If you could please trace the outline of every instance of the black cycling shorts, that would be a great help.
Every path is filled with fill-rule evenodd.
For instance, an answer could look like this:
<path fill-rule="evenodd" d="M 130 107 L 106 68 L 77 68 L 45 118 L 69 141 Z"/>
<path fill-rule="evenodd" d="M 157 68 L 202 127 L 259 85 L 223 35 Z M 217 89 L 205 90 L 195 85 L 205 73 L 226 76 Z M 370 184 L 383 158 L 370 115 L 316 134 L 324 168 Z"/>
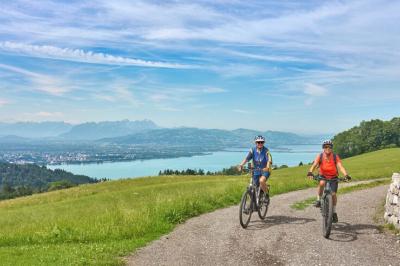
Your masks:
<path fill-rule="evenodd" d="M 330 182 L 331 190 L 333 192 L 337 193 L 338 188 L 338 184 L 339 182 L 337 178 L 330 179 L 326 179 L 323 177 L 322 177 L 325 182 Z"/>

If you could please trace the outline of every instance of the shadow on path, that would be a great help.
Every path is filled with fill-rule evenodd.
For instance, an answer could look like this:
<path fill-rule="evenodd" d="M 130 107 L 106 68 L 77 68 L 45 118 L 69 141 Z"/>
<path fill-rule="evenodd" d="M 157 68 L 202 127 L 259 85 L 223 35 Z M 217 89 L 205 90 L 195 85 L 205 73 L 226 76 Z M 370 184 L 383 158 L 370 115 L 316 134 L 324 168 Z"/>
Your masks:
<path fill-rule="evenodd" d="M 315 219 L 299 217 L 283 216 L 279 215 L 275 215 L 273 216 L 268 216 L 263 220 L 259 220 L 251 221 L 247 230 L 260 230 L 268 228 L 274 226 L 284 224 L 294 224 L 292 225 L 300 224 L 304 224 L 315 221 Z"/>
<path fill-rule="evenodd" d="M 349 242 L 354 241 L 358 239 L 358 235 L 367 234 L 373 234 L 380 233 L 379 228 L 380 227 L 370 224 L 352 224 L 354 225 L 347 223 L 339 223 L 333 225 L 330 237 L 330 240 L 334 241 L 345 242 Z"/>

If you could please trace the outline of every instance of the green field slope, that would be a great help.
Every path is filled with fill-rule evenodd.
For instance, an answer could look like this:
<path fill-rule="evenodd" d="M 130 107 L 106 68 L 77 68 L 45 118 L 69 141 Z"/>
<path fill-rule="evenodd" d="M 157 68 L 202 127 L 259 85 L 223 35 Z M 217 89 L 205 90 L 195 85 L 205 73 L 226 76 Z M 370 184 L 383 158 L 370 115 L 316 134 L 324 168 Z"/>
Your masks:
<path fill-rule="evenodd" d="M 121 257 L 168 232 L 177 224 L 195 215 L 237 203 L 248 181 L 248 176 L 164 176 L 113 181 L 89 185 L 83 185 L 74 188 L 0 202 L 0 265 L 29 265 L 104 264 L 108 265 L 122 263 Z M 388 177 L 395 171 L 400 171 L 400 148 L 394 148 L 366 154 L 343 160 L 344 165 L 355 180 Z M 277 194 L 315 186 L 314 182 L 305 178 L 309 166 L 274 170 L 271 179 L 271 194 Z"/>

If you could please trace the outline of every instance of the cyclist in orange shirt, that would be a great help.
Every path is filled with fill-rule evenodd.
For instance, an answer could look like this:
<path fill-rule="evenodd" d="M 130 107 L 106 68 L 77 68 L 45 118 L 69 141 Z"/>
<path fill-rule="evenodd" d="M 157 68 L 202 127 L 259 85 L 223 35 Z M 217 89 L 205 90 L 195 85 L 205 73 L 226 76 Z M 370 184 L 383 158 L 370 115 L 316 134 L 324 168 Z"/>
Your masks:
<path fill-rule="evenodd" d="M 332 152 L 333 144 L 331 140 L 327 140 L 322 143 L 323 152 L 316 157 L 307 175 L 311 180 L 313 177 L 313 171 L 319 166 L 319 175 L 327 179 L 337 179 L 338 175 L 338 168 L 349 181 L 351 179 L 341 162 L 340 157 Z M 338 180 L 331 182 L 332 193 L 333 203 L 333 222 L 338 222 L 338 217 L 336 211 L 337 198 L 336 194 L 338 187 Z M 320 207 L 321 205 L 320 199 L 323 193 L 323 189 L 325 185 L 325 181 L 321 179 L 318 185 L 318 190 L 317 199 L 314 205 L 316 207 Z"/>

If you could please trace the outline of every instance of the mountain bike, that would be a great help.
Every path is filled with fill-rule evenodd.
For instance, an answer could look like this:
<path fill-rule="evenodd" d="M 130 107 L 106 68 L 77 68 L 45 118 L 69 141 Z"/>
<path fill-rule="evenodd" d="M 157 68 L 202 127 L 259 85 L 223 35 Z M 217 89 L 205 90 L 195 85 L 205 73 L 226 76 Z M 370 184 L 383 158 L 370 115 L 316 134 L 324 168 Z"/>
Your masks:
<path fill-rule="evenodd" d="M 254 182 L 253 177 L 253 169 L 249 162 L 247 170 L 250 175 L 250 182 L 248 186 L 242 196 L 239 211 L 239 219 L 240 223 L 243 228 L 247 228 L 251 218 L 253 212 L 257 211 L 259 216 L 261 220 L 265 219 L 268 209 L 270 200 L 269 193 L 264 193 L 258 185 Z M 269 184 L 268 186 L 268 192 L 269 190 Z"/>
<path fill-rule="evenodd" d="M 325 177 L 321 176 L 317 176 L 313 175 L 313 179 L 318 181 L 323 180 L 325 181 L 325 184 L 322 197 L 321 198 L 321 206 L 320 208 L 322 216 L 322 229 L 323 235 L 325 238 L 329 238 L 331 231 L 332 227 L 333 215 L 333 204 L 332 191 L 331 186 L 332 182 L 338 182 L 342 181 L 347 182 L 351 179 L 346 178 L 342 178 L 326 179 Z"/>

